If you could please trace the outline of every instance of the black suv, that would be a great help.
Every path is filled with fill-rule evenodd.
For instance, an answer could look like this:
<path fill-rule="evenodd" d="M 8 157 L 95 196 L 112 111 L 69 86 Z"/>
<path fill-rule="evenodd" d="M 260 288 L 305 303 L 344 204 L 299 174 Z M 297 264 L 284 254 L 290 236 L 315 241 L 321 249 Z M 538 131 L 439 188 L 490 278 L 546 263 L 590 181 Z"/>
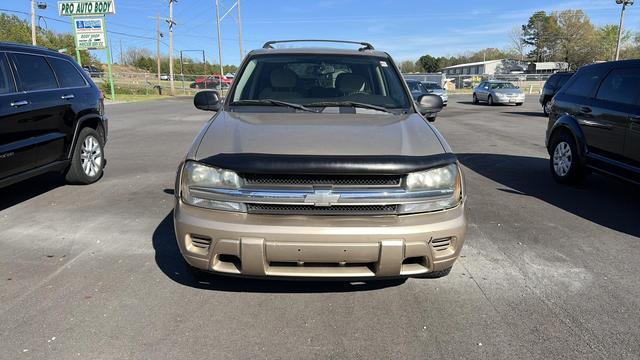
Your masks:
<path fill-rule="evenodd" d="M 550 104 L 553 97 L 569 79 L 573 76 L 574 72 L 559 72 L 550 76 L 543 86 L 539 99 L 541 105 L 545 116 L 549 116 Z"/>
<path fill-rule="evenodd" d="M 551 156 L 550 162 L 551 172 L 556 180 L 563 183 L 575 183 L 582 179 L 590 169 L 623 178 L 640 184 L 640 85 L 640 60 L 626 60 L 584 66 L 566 83 L 552 101 L 546 137 L 547 150 Z"/>
<path fill-rule="evenodd" d="M 107 120 L 104 116 L 103 94 L 73 59 L 65 55 L 43 48 L 0 42 L 0 188 L 42 173 L 56 171 L 64 172 L 67 182 L 78 184 L 90 184 L 101 177 L 105 163 L 103 148 L 107 138 Z"/>

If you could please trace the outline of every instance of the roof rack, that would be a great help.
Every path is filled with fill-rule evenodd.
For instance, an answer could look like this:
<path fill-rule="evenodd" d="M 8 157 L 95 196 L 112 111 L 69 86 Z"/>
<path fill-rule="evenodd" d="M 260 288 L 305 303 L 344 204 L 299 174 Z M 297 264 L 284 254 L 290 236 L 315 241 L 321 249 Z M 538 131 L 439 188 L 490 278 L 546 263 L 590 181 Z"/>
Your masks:
<path fill-rule="evenodd" d="M 290 40 L 268 41 L 263 45 L 263 49 L 271 49 L 275 48 L 272 45 L 280 43 L 304 42 L 324 42 L 339 43 L 356 44 L 364 46 L 358 49 L 360 51 L 371 50 L 375 50 L 373 46 L 369 43 L 365 42 L 350 41 L 338 40 L 334 40 L 312 39 L 301 39 L 297 40 Z"/>

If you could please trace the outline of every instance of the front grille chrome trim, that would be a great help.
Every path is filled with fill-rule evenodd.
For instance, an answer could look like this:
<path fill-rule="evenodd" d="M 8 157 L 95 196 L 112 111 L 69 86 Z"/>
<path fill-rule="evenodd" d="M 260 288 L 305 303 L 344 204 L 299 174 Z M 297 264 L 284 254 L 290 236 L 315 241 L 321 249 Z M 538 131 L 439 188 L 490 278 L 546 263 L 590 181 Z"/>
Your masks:
<path fill-rule="evenodd" d="M 329 205 L 355 205 L 359 206 L 374 205 L 399 205 L 435 201 L 449 198 L 454 195 L 454 190 L 438 191 L 419 191 L 411 192 L 397 188 L 382 188 L 373 190 L 350 190 L 334 189 L 330 194 L 339 195 L 337 200 Z M 311 189 L 285 190 L 261 189 L 229 189 L 213 188 L 191 187 L 190 192 L 192 196 L 211 200 L 261 204 L 298 205 L 304 204 L 310 205 L 305 201 L 308 195 L 314 195 L 315 191 Z"/>

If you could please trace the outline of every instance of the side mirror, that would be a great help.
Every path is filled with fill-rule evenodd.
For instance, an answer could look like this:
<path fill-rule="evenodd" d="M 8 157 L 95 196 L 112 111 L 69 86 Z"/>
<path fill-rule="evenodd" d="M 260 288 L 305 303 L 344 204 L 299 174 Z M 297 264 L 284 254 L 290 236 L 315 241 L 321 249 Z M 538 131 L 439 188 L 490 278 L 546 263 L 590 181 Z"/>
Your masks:
<path fill-rule="evenodd" d="M 208 111 L 219 111 L 222 106 L 220 95 L 217 91 L 211 90 L 205 90 L 197 93 L 194 98 L 194 106 L 198 109 Z"/>
<path fill-rule="evenodd" d="M 431 94 L 424 94 L 426 95 L 421 95 L 418 99 L 417 103 L 419 112 L 424 116 L 431 117 L 436 113 L 440 112 L 443 108 L 443 102 L 441 97 L 437 95 Z"/>

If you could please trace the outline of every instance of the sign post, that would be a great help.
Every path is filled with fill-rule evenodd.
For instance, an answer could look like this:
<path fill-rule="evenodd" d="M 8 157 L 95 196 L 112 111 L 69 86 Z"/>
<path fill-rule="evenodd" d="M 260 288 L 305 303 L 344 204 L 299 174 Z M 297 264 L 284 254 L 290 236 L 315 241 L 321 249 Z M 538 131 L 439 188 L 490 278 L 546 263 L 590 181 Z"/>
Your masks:
<path fill-rule="evenodd" d="M 76 55 L 78 63 L 81 65 L 80 50 L 95 50 L 104 49 L 106 53 L 108 69 L 108 76 L 112 99 L 115 100 L 115 90 L 113 79 L 110 44 L 108 43 L 108 39 L 106 27 L 106 14 L 115 14 L 115 5 L 114 0 L 62 0 L 58 2 L 59 16 L 70 16 L 72 20 L 76 45 Z"/>

